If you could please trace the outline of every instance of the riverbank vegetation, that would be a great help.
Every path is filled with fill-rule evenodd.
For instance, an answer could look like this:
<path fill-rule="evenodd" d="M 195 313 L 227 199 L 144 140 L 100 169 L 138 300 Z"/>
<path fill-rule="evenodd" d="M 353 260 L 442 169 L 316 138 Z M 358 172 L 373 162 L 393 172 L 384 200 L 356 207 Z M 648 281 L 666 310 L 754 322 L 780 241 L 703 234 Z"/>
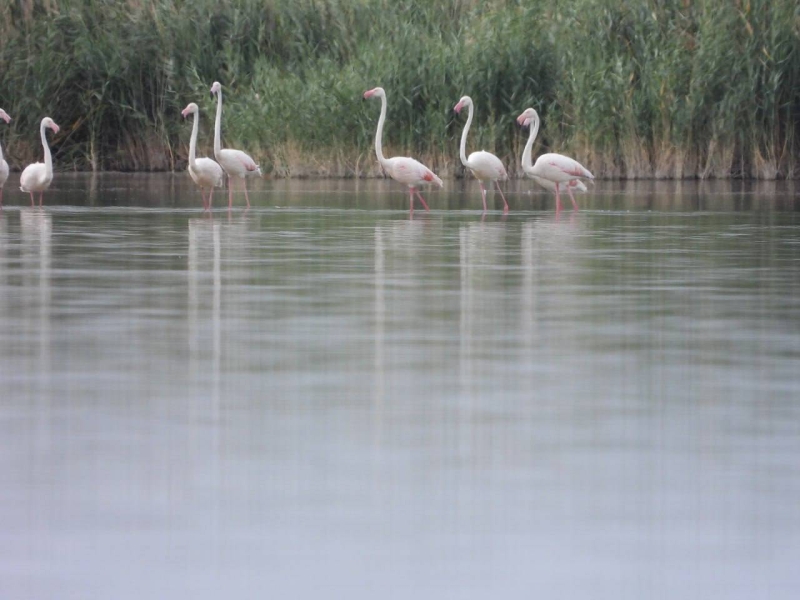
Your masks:
<path fill-rule="evenodd" d="M 514 118 L 530 105 L 543 117 L 536 153 L 553 150 L 573 156 L 601 177 L 725 177 L 800 178 L 800 7 L 796 0 L 591 0 L 561 1 L 285 0 L 22 0 L 0 7 L 0 104 L 15 120 L 0 132 L 9 162 L 16 168 L 39 157 L 38 121 L 51 115 L 62 128 L 52 143 L 58 169 L 165 170 L 185 168 L 190 124 L 181 122 L 180 111 L 191 100 L 201 105 L 201 151 L 210 155 L 215 105 L 208 92 L 214 79 L 223 83 L 225 106 L 223 132 L 226 145 L 248 150 L 272 176 L 359 176 L 379 173 L 371 144 L 380 106 L 360 100 L 364 90 L 380 85 L 387 90 L 389 108 L 385 139 L 388 155 L 409 154 L 422 159 L 444 176 L 461 175 L 457 144 L 465 120 L 451 111 L 462 94 L 472 95 L 477 111 L 467 148 L 492 150 L 516 172 L 526 134 L 517 129 Z"/>

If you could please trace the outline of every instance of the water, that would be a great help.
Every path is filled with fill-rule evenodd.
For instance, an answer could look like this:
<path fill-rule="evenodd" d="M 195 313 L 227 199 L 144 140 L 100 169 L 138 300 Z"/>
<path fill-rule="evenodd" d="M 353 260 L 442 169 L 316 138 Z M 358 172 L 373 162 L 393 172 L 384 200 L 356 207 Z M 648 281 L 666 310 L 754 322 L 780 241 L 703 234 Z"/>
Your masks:
<path fill-rule="evenodd" d="M 282 598 L 795 598 L 800 577 L 800 201 L 791 185 L 605 183 L 579 202 L 589 210 L 553 215 L 551 196 L 524 193 L 529 184 L 510 185 L 512 213 L 480 215 L 478 190 L 470 183 L 428 195 L 434 211 L 408 214 L 404 191 L 382 182 L 259 182 L 253 189 L 254 209 L 201 215 L 199 197 L 184 176 L 60 175 L 44 210 L 28 208 L 9 181 L 0 234 L 0 597 L 33 599 Z"/>

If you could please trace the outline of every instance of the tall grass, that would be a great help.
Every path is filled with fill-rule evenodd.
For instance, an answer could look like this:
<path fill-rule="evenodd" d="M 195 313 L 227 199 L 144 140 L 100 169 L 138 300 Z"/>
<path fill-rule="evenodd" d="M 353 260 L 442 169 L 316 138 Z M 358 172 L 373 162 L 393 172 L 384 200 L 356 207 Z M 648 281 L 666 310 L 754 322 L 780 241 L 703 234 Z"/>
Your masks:
<path fill-rule="evenodd" d="M 25 0 L 0 6 L 0 103 L 16 120 L 1 132 L 15 167 L 39 155 L 37 125 L 43 115 L 50 115 L 64 128 L 53 143 L 60 168 L 161 170 L 184 167 L 189 126 L 180 120 L 180 109 L 195 100 L 202 110 L 201 149 L 210 152 L 214 104 L 207 91 L 214 80 L 222 81 L 225 94 L 225 144 L 249 150 L 275 176 L 333 175 L 353 176 L 378 172 L 371 145 L 379 106 L 361 100 L 362 91 L 380 84 L 388 91 L 389 111 L 384 139 L 389 153 L 418 155 L 447 176 L 462 173 L 456 150 L 463 121 L 450 110 L 462 94 L 472 95 L 478 109 L 468 147 L 495 151 L 512 169 L 518 164 L 524 137 L 513 120 L 527 106 L 535 106 L 544 120 L 537 151 L 552 150 L 574 155 L 600 177 L 800 177 L 800 7 L 795 0 L 614 0 L 538 1 L 468 0 L 434 3 L 414 0 L 180 0 Z"/>

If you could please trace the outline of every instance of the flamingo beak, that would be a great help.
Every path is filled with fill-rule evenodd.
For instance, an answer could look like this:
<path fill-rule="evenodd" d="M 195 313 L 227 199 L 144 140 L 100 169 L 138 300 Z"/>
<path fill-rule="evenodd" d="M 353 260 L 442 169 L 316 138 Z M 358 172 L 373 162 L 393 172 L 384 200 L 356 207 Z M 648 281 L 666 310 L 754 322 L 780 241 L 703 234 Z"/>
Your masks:
<path fill-rule="evenodd" d="M 0 116 L 6 123 L 10 123 L 12 119 L 11 118 L 11 117 L 4 112 Z"/>
<path fill-rule="evenodd" d="M 60 128 L 57 124 L 53 123 L 52 126 L 52 130 L 53 130 L 55 134 L 59 133 Z"/>
<path fill-rule="evenodd" d="M 367 99 L 371 97 L 373 94 L 374 93 L 373 90 L 367 90 L 369 91 L 365 91 L 363 95 L 363 99 Z"/>
<path fill-rule="evenodd" d="M 526 123 L 525 122 L 526 120 L 524 114 L 521 114 L 517 119 L 517 123 L 521 126 L 525 126 Z"/>
<path fill-rule="evenodd" d="M 187 118 L 186 117 L 188 113 L 187 109 L 183 109 L 185 110 L 181 111 L 181 114 L 183 118 Z"/>
<path fill-rule="evenodd" d="M 453 110 L 457 113 L 455 114 L 460 114 L 461 108 L 462 110 L 462 106 L 461 102 L 460 102 L 456 104 Z"/>

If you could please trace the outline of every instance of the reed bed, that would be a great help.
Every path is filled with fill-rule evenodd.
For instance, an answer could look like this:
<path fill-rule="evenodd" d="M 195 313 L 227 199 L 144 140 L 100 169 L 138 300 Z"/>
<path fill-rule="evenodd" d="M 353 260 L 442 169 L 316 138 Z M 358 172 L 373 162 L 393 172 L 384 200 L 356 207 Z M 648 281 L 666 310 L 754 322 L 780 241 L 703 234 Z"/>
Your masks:
<path fill-rule="evenodd" d="M 0 130 L 7 156 L 15 169 L 39 156 L 38 120 L 49 114 L 63 127 L 53 144 L 57 166 L 62 169 L 167 170 L 184 168 L 190 127 L 181 121 L 180 110 L 191 100 L 201 105 L 201 151 L 210 155 L 214 104 L 207 91 L 214 79 L 223 83 L 225 103 L 223 130 L 226 145 L 248 150 L 272 176 L 361 176 L 379 173 L 371 145 L 380 106 L 360 100 L 364 90 L 381 84 L 388 92 L 389 108 L 385 139 L 389 154 L 410 154 L 424 160 L 447 177 L 464 174 L 458 159 L 458 140 L 464 121 L 451 111 L 461 94 L 472 95 L 477 110 L 468 148 L 494 151 L 516 172 L 526 133 L 517 129 L 514 118 L 528 105 L 536 108 L 544 121 L 535 152 L 556 151 L 574 156 L 601 177 L 650 178 L 797 178 L 800 172 L 800 7 L 795 0 L 695 0 L 457 1 L 432 3 L 421 0 L 162 0 L 24 0 L 0 6 L 0 103 L 16 120 Z"/>

